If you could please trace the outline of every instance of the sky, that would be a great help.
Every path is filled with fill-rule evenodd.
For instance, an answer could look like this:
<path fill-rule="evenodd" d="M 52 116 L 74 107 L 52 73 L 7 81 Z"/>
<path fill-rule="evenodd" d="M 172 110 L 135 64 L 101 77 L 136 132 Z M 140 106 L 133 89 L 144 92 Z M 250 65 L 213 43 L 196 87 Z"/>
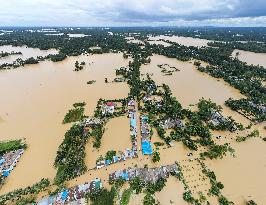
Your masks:
<path fill-rule="evenodd" d="M 266 0 L 0 0 L 0 26 L 266 26 Z"/>

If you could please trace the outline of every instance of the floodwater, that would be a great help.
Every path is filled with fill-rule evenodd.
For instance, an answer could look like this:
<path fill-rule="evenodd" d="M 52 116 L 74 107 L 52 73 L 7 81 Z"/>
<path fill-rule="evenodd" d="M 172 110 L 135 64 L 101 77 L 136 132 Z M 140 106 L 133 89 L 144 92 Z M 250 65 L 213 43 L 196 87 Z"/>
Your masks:
<path fill-rule="evenodd" d="M 66 34 L 71 38 L 79 38 L 88 36 L 89 35 L 81 34 Z"/>
<path fill-rule="evenodd" d="M 104 54 L 102 55 L 92 55 L 86 56 L 70 57 L 61 62 L 54 63 L 49 61 L 45 61 L 35 65 L 30 65 L 15 70 L 1 71 L 0 74 L 0 109 L 0 117 L 2 121 L 0 124 L 0 136 L 2 140 L 25 138 L 29 147 L 23 155 L 16 167 L 11 173 L 0 192 L 1 194 L 36 183 L 42 178 L 54 178 L 56 171 L 53 167 L 54 161 L 58 147 L 63 140 L 65 133 L 70 126 L 69 124 L 63 126 L 62 121 L 65 115 L 75 102 L 87 102 L 85 109 L 86 115 L 92 115 L 99 98 L 110 99 L 122 98 L 126 97 L 129 91 L 128 87 L 126 83 L 114 83 L 104 84 L 104 78 L 113 79 L 115 76 L 115 69 L 128 64 L 128 61 L 123 58 L 121 54 Z M 86 62 L 84 69 L 78 72 L 74 72 L 74 65 L 76 60 Z M 96 80 L 96 83 L 92 85 L 86 85 L 89 80 Z"/>
<path fill-rule="evenodd" d="M 151 56 L 151 63 L 147 65 L 143 65 L 141 72 L 144 73 L 150 73 L 154 74 L 150 77 L 159 84 L 163 84 L 164 83 L 168 85 L 177 99 L 184 107 L 188 107 L 192 104 L 196 104 L 199 100 L 199 99 L 203 97 L 206 99 L 210 98 L 215 102 L 221 105 L 225 103 L 223 102 L 231 97 L 238 99 L 244 97 L 239 91 L 233 88 L 223 81 L 222 79 L 218 81 L 216 78 L 211 77 L 207 74 L 199 72 L 192 62 L 183 62 L 173 58 L 168 58 L 164 56 L 156 55 Z M 160 69 L 157 65 L 161 64 L 169 64 L 169 66 L 174 66 L 181 71 L 174 72 L 172 76 L 164 76 Z"/>
<path fill-rule="evenodd" d="M 194 46 L 199 47 L 208 46 L 207 43 L 212 41 L 210 41 L 205 39 L 194 38 L 190 37 L 176 36 L 170 36 L 161 35 L 157 36 L 151 36 L 150 35 L 149 40 L 154 41 L 160 41 L 161 39 L 165 40 L 169 40 L 169 41 L 173 42 L 186 46 Z"/>
<path fill-rule="evenodd" d="M 164 45 L 162 46 L 167 47 L 171 46 L 171 44 L 161 40 L 156 40 L 158 41 L 155 40 L 151 41 L 153 40 L 149 40 L 148 43 L 158 45 Z"/>
<path fill-rule="evenodd" d="M 259 65 L 264 67 L 265 69 L 266 67 L 266 53 L 258 53 L 246 51 L 240 50 L 238 50 L 237 49 L 233 51 L 232 56 L 235 57 L 236 57 L 241 61 L 245 62 L 250 65 L 252 64 L 255 65 Z M 239 55 L 235 55 L 238 53 L 239 53 Z"/>
<path fill-rule="evenodd" d="M 265 149 L 266 143 L 259 138 L 251 138 L 244 142 L 236 143 L 236 142 L 232 145 L 236 152 L 236 157 L 234 158 L 229 155 L 221 160 L 209 160 L 207 164 L 208 167 L 215 172 L 218 181 L 221 181 L 225 187 L 222 192 L 228 199 L 232 200 L 235 204 L 244 205 L 246 200 L 254 200 L 258 204 L 265 204 L 266 202 L 265 188 L 266 184 L 266 156 Z"/>
<path fill-rule="evenodd" d="M 9 45 L 5 45 L 7 46 L 0 46 L 0 52 L 12 52 L 12 51 L 16 52 L 20 52 L 23 54 L 21 55 L 12 55 L 0 58 L 0 65 L 4 63 L 11 63 L 14 61 L 18 58 L 20 58 L 24 60 L 29 58 L 31 57 L 35 57 L 40 56 L 44 57 L 50 54 L 58 54 L 58 52 L 56 49 L 42 50 L 41 50 L 37 48 L 29 48 L 25 46 L 20 47 L 16 47 Z"/>
<path fill-rule="evenodd" d="M 102 142 L 101 146 L 98 150 L 94 148 L 93 147 L 92 141 L 95 139 L 90 139 L 86 147 L 86 164 L 89 169 L 94 168 L 96 164 L 96 160 L 102 155 L 104 157 L 107 152 L 113 150 L 117 152 L 118 155 L 120 151 L 121 152 L 124 152 L 127 148 L 131 149 L 132 145 L 130 135 L 130 123 L 129 118 L 125 117 L 127 116 L 124 116 L 120 117 L 114 118 L 107 122 L 107 123 L 105 127 L 105 132 L 102 138 Z"/>
<path fill-rule="evenodd" d="M 187 205 L 188 203 L 183 200 L 184 187 L 182 183 L 176 178 L 172 176 L 170 176 L 167 180 L 166 184 L 162 191 L 158 192 L 155 193 L 155 199 L 156 199 L 161 203 L 159 204 L 167 205 L 176 204 L 183 205 Z"/>

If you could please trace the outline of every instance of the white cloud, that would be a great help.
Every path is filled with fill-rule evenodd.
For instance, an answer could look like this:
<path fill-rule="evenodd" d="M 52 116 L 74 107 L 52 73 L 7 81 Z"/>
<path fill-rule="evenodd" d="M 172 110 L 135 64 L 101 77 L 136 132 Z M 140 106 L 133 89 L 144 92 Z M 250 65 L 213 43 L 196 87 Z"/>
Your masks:
<path fill-rule="evenodd" d="M 157 25 L 178 24 L 183 22 L 189 24 L 203 24 L 220 25 L 225 23 L 247 26 L 249 22 L 256 25 L 266 25 L 266 23 L 261 21 L 262 16 L 266 16 L 266 5 L 265 0 L 234 0 L 7 0 L 0 0 L 1 9 L 0 14 L 0 26 L 29 25 L 54 25 L 58 26 L 63 25 L 91 26 L 114 25 Z"/>

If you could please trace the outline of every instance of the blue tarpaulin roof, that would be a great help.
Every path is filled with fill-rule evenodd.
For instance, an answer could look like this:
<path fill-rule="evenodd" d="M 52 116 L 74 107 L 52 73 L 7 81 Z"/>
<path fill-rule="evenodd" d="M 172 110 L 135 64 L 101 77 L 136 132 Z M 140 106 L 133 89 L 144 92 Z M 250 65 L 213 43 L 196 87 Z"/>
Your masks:
<path fill-rule="evenodd" d="M 144 121 L 148 120 L 148 116 L 144 115 L 143 117 L 142 115 L 142 120 Z"/>
<path fill-rule="evenodd" d="M 6 160 L 2 158 L 1 160 L 0 158 L 0 165 L 2 165 L 5 161 Z"/>
<path fill-rule="evenodd" d="M 62 200 L 66 200 L 66 199 L 68 195 L 68 191 L 66 190 L 64 191 L 63 191 L 61 196 Z"/>
<path fill-rule="evenodd" d="M 111 164 L 111 160 L 107 159 L 109 160 L 105 160 L 105 164 L 110 165 Z"/>
<path fill-rule="evenodd" d="M 123 172 L 122 177 L 123 179 L 128 180 L 129 180 L 129 177 L 127 172 Z"/>
<path fill-rule="evenodd" d="M 142 153 L 145 155 L 151 155 L 152 153 L 152 147 L 150 142 L 148 141 L 142 141 Z"/>
<path fill-rule="evenodd" d="M 136 119 L 131 118 L 130 121 L 131 126 L 136 127 Z"/>
<path fill-rule="evenodd" d="M 9 176 L 10 172 L 11 171 L 4 171 L 2 175 L 5 177 Z"/>

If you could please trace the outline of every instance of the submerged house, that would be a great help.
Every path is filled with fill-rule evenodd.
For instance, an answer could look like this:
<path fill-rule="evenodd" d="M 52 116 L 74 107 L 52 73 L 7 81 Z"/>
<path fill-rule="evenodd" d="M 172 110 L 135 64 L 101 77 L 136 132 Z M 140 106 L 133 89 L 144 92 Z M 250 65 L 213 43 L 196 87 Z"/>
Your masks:
<path fill-rule="evenodd" d="M 161 178 L 167 178 L 171 172 L 172 173 L 178 174 L 179 173 L 178 168 L 179 167 L 175 164 L 172 165 L 163 166 L 156 168 L 131 168 L 120 170 L 118 170 L 110 174 L 109 175 L 109 181 L 114 181 L 120 178 L 121 178 L 127 181 L 132 180 L 137 177 L 139 178 L 146 183 L 154 183 L 160 179 Z"/>
<path fill-rule="evenodd" d="M 90 193 L 98 189 L 102 188 L 102 183 L 100 179 L 98 178 L 96 178 L 96 179 L 89 183 L 85 183 L 65 190 L 55 195 L 49 196 L 44 198 L 37 203 L 38 205 L 63 204 L 77 204 L 82 201 L 87 193 Z"/>
<path fill-rule="evenodd" d="M 21 149 L 17 150 L 8 152 L 2 156 L 0 158 L 0 174 L 4 177 L 8 177 L 10 173 L 14 168 L 19 160 L 19 159 L 22 155 L 24 153 L 24 149 Z"/>
<path fill-rule="evenodd" d="M 104 115 L 109 114 L 113 114 L 115 111 L 115 103 L 113 102 L 106 102 L 102 107 L 102 114 Z"/>
<path fill-rule="evenodd" d="M 222 113 L 217 112 L 213 112 L 211 116 L 210 123 L 211 123 L 215 126 L 219 125 L 221 123 L 227 122 L 227 119 L 220 114 Z"/>
<path fill-rule="evenodd" d="M 159 125 L 161 125 L 159 126 L 166 130 L 169 129 L 170 129 L 177 127 L 181 127 L 179 128 L 184 129 L 185 127 L 184 123 L 181 120 L 177 119 L 169 119 L 171 118 L 161 121 Z"/>

